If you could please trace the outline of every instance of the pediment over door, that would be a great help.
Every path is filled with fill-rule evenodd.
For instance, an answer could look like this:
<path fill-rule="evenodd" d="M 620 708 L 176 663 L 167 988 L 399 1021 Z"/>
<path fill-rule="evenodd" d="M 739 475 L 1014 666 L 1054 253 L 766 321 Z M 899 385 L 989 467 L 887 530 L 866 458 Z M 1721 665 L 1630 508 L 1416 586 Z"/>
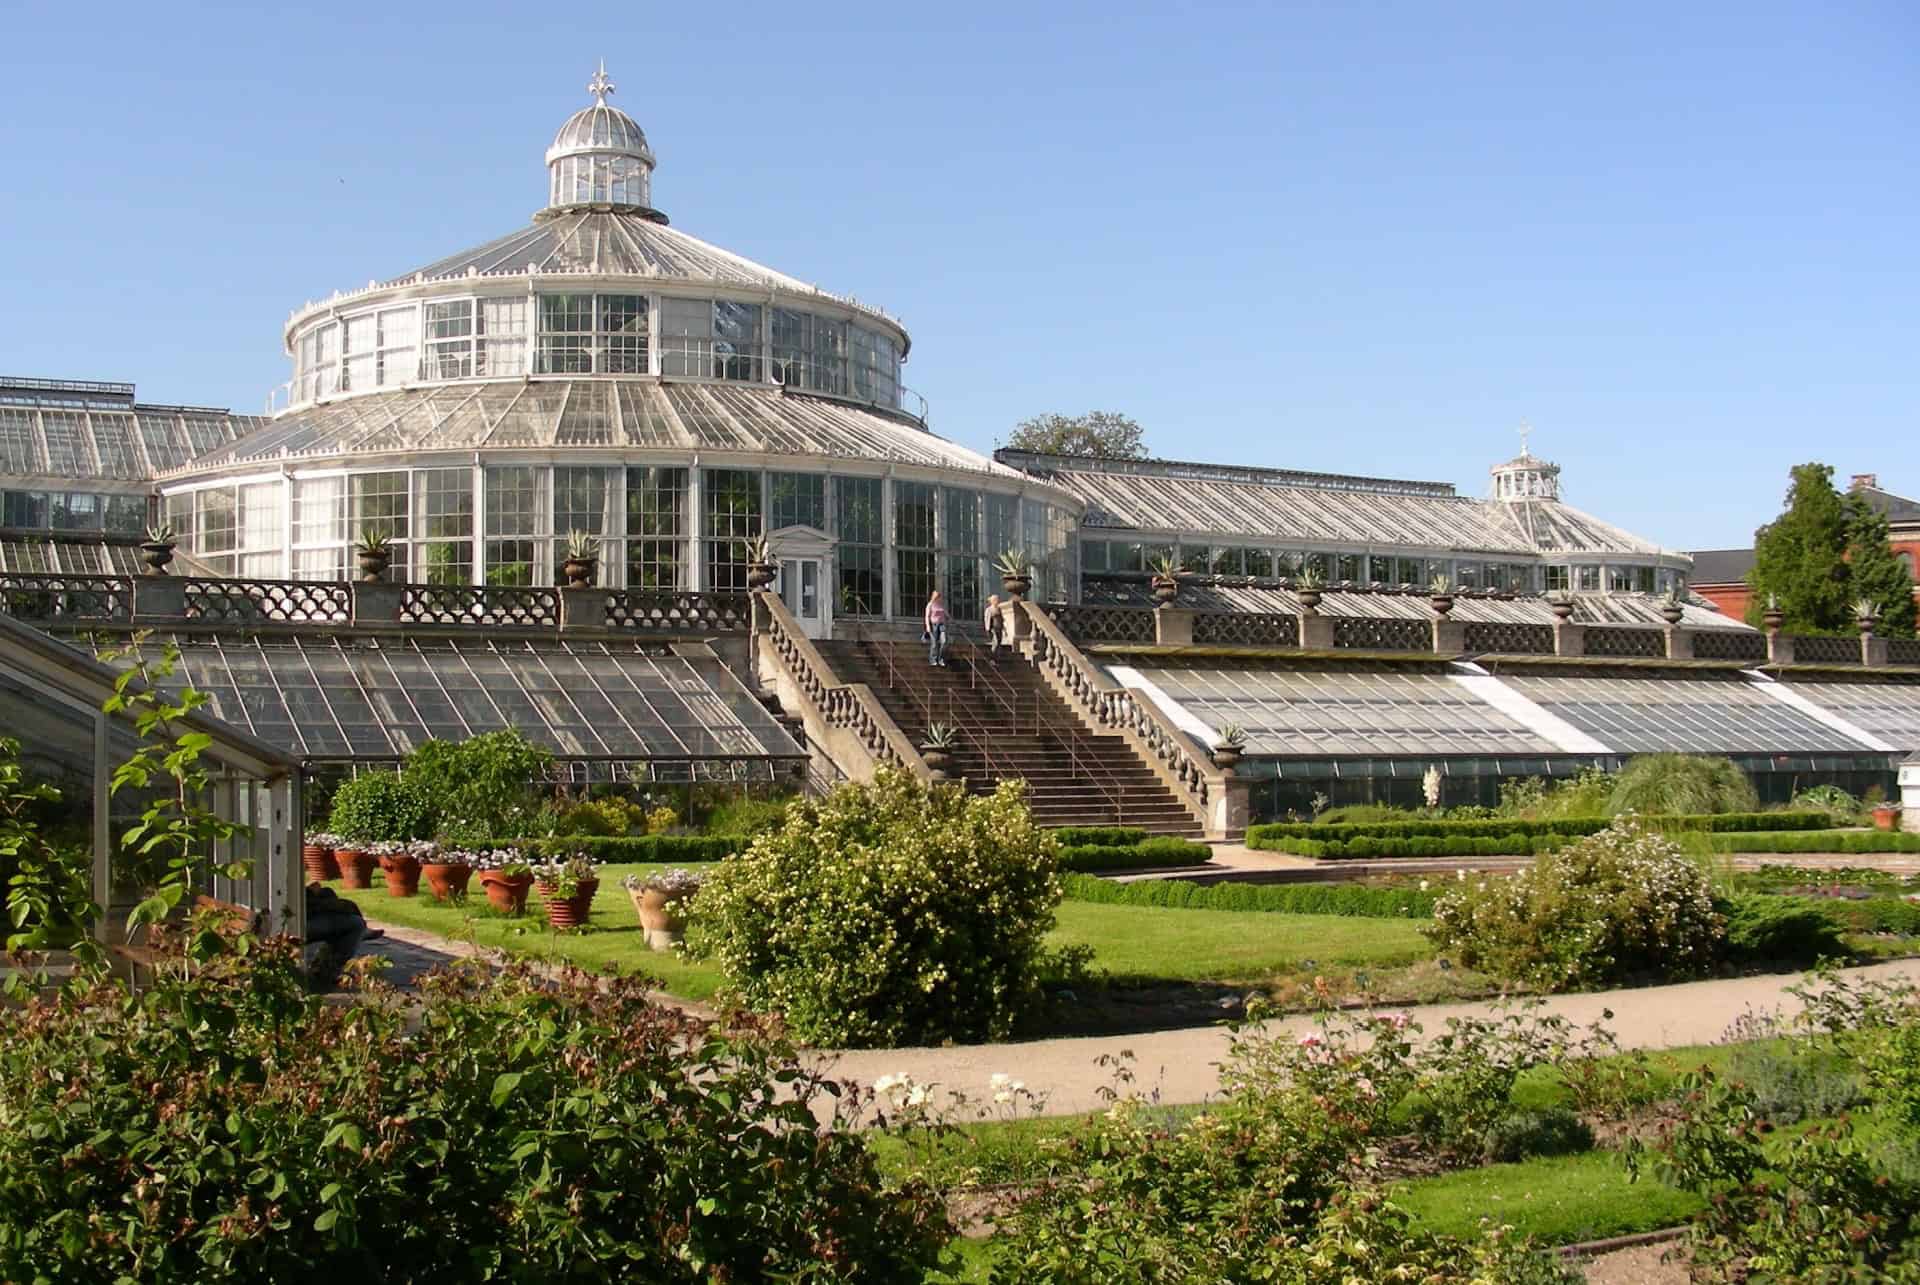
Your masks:
<path fill-rule="evenodd" d="M 795 524 L 770 532 L 768 539 L 774 559 L 805 557 L 824 557 L 831 553 L 834 542 L 829 534 L 812 526 Z"/>

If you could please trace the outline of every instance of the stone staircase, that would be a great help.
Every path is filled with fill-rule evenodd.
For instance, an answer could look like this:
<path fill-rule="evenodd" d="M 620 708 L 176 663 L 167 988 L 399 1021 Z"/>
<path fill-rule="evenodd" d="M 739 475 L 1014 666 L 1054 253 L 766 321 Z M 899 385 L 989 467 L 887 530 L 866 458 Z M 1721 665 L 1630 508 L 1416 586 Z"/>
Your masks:
<path fill-rule="evenodd" d="M 1025 777 L 1034 818 L 1042 825 L 1129 825 L 1157 834 L 1197 836 L 1202 828 L 1198 818 L 1119 734 L 1096 734 L 1087 729 L 1032 665 L 1018 654 L 1003 652 L 999 660 L 988 659 L 985 649 L 963 641 L 949 645 L 946 667 L 929 666 L 923 643 L 845 639 L 815 644 L 842 683 L 866 683 L 901 730 L 918 745 L 932 723 L 946 723 L 959 733 L 953 773 L 964 778 L 971 793 L 991 793 L 1000 777 Z"/>

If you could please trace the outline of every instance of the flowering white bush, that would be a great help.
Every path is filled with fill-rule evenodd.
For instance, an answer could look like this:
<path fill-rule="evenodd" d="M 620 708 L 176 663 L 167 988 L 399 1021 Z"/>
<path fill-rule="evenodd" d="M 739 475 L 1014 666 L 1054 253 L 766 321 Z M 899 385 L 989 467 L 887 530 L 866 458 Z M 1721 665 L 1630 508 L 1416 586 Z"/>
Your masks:
<path fill-rule="evenodd" d="M 903 773 L 883 770 L 872 784 L 846 784 L 825 798 L 796 801 L 781 828 L 758 835 L 748 849 L 710 871 L 692 907 L 688 950 L 717 962 L 737 998 L 754 1011 L 782 1014 L 795 1035 L 817 1045 L 866 1046 L 1003 1038 L 1033 996 L 1044 939 L 1061 896 L 1053 842 L 1031 819 L 1019 781 L 1003 781 L 993 796 L 967 796 L 954 786 L 928 786 Z"/>
<path fill-rule="evenodd" d="M 1677 978 L 1700 974 L 1715 961 L 1725 934 L 1725 921 L 1715 910 L 1706 873 L 1669 839 L 1626 820 L 1561 849 L 1540 855 L 1530 868 L 1509 878 L 1485 878 L 1460 884 L 1435 904 L 1433 926 L 1425 930 L 1440 949 L 1453 952 L 1465 965 L 1553 990 L 1576 989 L 1643 977 Z"/>

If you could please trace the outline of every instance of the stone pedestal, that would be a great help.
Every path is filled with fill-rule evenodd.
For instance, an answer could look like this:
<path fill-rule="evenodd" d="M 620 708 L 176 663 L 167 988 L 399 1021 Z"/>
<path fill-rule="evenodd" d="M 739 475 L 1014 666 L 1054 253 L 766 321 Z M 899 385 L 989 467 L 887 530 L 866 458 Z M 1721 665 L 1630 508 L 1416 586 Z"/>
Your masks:
<path fill-rule="evenodd" d="M 1584 626 L 1567 621 L 1556 621 L 1553 627 L 1554 634 L 1555 654 L 1564 657 L 1578 657 L 1584 655 Z"/>
<path fill-rule="evenodd" d="M 355 625 L 397 623 L 400 619 L 405 593 L 405 586 L 382 581 L 378 582 L 355 582 L 351 584 L 352 600 L 352 620 Z"/>
<path fill-rule="evenodd" d="M 1767 633 L 1768 651 L 1768 663 L 1775 665 L 1789 665 L 1794 663 L 1793 637 L 1778 630 L 1772 630 Z"/>
<path fill-rule="evenodd" d="M 1669 624 L 1664 630 L 1667 659 L 1676 660 L 1690 660 L 1694 658 L 1693 648 L 1694 630 Z"/>
<path fill-rule="evenodd" d="M 1332 618 L 1321 615 L 1317 610 L 1303 609 L 1298 616 L 1300 646 L 1307 650 L 1329 651 L 1334 649 L 1334 630 Z"/>
<path fill-rule="evenodd" d="M 1190 645 L 1193 640 L 1193 625 L 1194 611 L 1172 606 L 1161 606 L 1154 611 L 1156 642 L 1161 645 Z"/>
<path fill-rule="evenodd" d="M 186 616 L 185 580 L 168 576 L 142 576 L 133 578 L 133 615 L 139 619 L 182 619 Z"/>
<path fill-rule="evenodd" d="M 1466 622 L 1436 615 L 1431 622 L 1432 630 L 1432 650 L 1439 655 L 1462 655 L 1466 650 Z"/>
<path fill-rule="evenodd" d="M 1030 639 L 1034 631 L 1030 617 L 1019 602 L 1007 601 L 1001 604 L 999 609 L 1003 614 L 1005 628 L 1003 636 L 1006 641 L 1016 645 L 1024 640 Z"/>
<path fill-rule="evenodd" d="M 587 629 L 599 630 L 607 627 L 609 592 L 606 588 L 595 586 L 586 588 L 564 588 L 560 590 L 561 602 L 560 629 L 569 632 Z"/>
<path fill-rule="evenodd" d="M 1889 662 L 1888 640 L 1874 635 L 1861 635 L 1862 665 L 1870 667 L 1885 667 Z"/>

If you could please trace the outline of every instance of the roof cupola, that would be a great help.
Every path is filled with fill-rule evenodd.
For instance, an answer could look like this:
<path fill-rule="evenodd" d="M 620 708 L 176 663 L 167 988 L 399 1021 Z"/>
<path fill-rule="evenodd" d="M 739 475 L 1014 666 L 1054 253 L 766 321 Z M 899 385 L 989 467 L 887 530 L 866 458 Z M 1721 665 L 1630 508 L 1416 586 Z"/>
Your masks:
<path fill-rule="evenodd" d="M 644 133 L 633 119 L 605 101 L 617 88 L 606 74 L 603 61 L 586 88 L 596 101 L 577 112 L 559 130 L 545 156 L 550 173 L 550 203 L 540 217 L 582 208 L 619 209 L 635 212 L 663 224 L 668 220 L 651 206 L 651 175 L 656 162 Z"/>

